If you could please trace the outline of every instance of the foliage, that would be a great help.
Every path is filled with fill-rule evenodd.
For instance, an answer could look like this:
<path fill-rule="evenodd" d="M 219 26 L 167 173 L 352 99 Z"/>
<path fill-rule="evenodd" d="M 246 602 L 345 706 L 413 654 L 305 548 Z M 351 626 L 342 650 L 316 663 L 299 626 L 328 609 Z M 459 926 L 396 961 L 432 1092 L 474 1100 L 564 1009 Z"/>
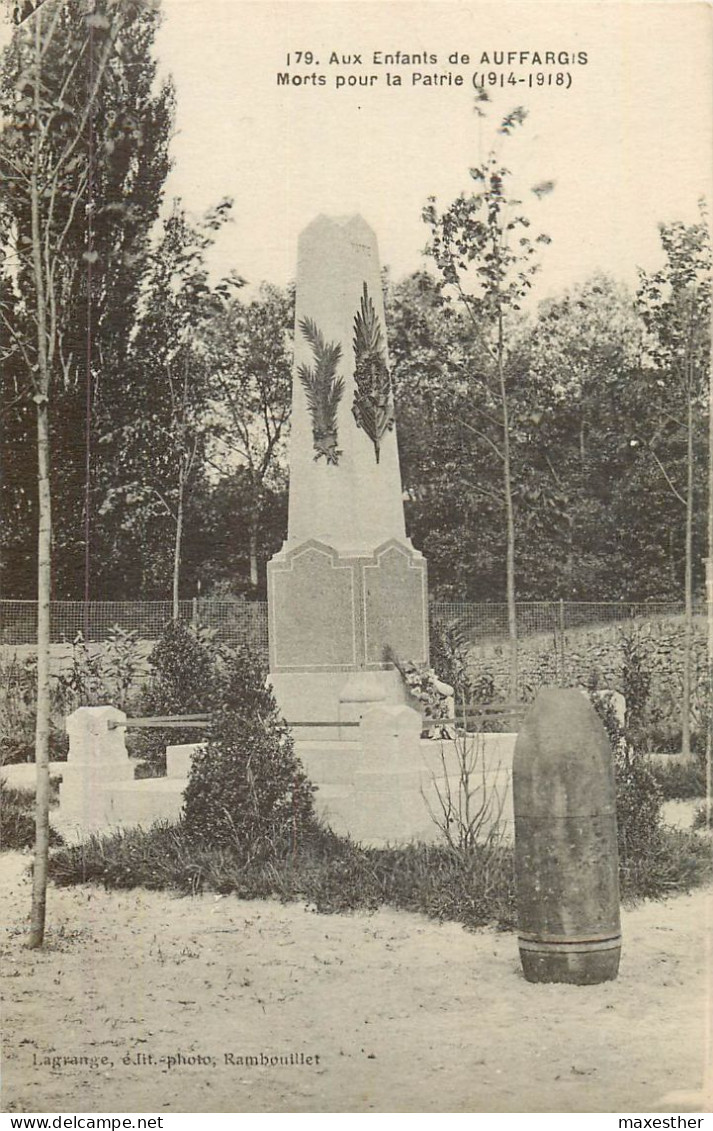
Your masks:
<path fill-rule="evenodd" d="M 211 377 L 211 390 L 215 427 L 208 453 L 209 466 L 222 477 L 211 493 L 215 502 L 229 504 L 227 524 L 235 533 L 235 544 L 241 551 L 237 569 L 223 567 L 225 577 L 236 577 L 254 593 L 262 580 L 257 566 L 279 547 L 286 531 L 286 488 L 287 476 L 285 446 L 291 407 L 292 328 L 294 321 L 294 290 L 263 285 L 254 299 L 244 304 L 236 295 L 206 326 L 206 348 Z"/>
<path fill-rule="evenodd" d="M 34 794 L 33 792 L 8 787 L 0 775 L 0 847 L 3 851 L 28 849 L 34 847 L 35 839 Z M 64 842 L 56 829 L 50 828 L 50 845 L 59 846 Z"/>
<path fill-rule="evenodd" d="M 666 898 L 676 893 L 686 892 L 698 886 L 710 884 L 713 877 L 713 861 L 709 838 L 696 832 L 664 828 L 652 843 L 646 855 L 639 859 L 620 861 L 620 887 L 623 900 L 629 903 L 648 898 L 655 899 Z"/>
<path fill-rule="evenodd" d="M 651 772 L 657 782 L 663 800 L 686 800 L 696 798 L 704 798 L 706 794 L 705 767 L 699 758 L 681 760 L 674 756 L 668 760 L 658 759 L 650 763 Z"/>
<path fill-rule="evenodd" d="M 622 683 L 622 692 L 626 702 L 625 733 L 628 743 L 641 750 L 643 746 L 646 718 L 651 686 L 651 676 L 646 645 L 639 632 L 633 631 L 621 633 Z"/>
<path fill-rule="evenodd" d="M 387 660 L 395 665 L 403 680 L 408 693 L 420 704 L 424 719 L 436 720 L 448 718 L 448 706 L 447 697 L 438 685 L 439 679 L 434 670 L 426 665 L 400 659 L 391 648 L 387 648 L 385 654 Z"/>
<path fill-rule="evenodd" d="M 312 420 L 315 461 L 324 456 L 327 464 L 338 465 L 341 452 L 337 447 L 337 415 L 339 403 L 344 391 L 344 379 L 336 374 L 342 355 L 339 343 L 327 343 L 315 323 L 310 319 L 301 319 L 300 330 L 311 346 L 314 355 L 315 369 L 300 364 L 296 372 L 304 388 L 308 407 Z"/>
<path fill-rule="evenodd" d="M 469 647 L 467 639 L 463 633 L 457 620 L 446 621 L 431 617 L 430 626 L 430 660 L 433 668 L 441 680 L 453 687 L 456 706 L 471 703 L 474 698 L 473 679 L 469 669 Z"/>
<path fill-rule="evenodd" d="M 483 868 L 479 848 L 464 858 L 443 847 L 416 845 L 404 848 L 366 849 L 317 828 L 265 859 L 246 860 L 234 846 L 196 844 L 183 826 L 156 825 L 150 830 L 133 830 L 106 837 L 95 837 L 53 855 L 51 870 L 56 884 L 95 883 L 114 888 L 172 889 L 188 895 L 207 890 L 249 899 L 277 897 L 283 901 L 301 900 L 322 914 L 374 909 L 384 905 L 424 914 L 440 920 L 452 920 L 473 928 L 494 923 L 502 929 L 514 928 L 514 893 L 511 852 L 504 847 Z"/>
<path fill-rule="evenodd" d="M 225 650 L 216 644 L 212 633 L 208 629 L 195 628 L 180 621 L 171 621 L 165 627 L 161 637 L 148 657 L 151 674 L 140 705 L 141 711 L 147 716 L 163 716 L 173 714 L 209 713 L 217 707 L 221 699 L 227 656 Z M 163 763 L 166 745 L 197 742 L 203 734 L 194 728 L 176 728 L 170 729 L 153 728 L 142 735 L 136 751 L 144 760 Z"/>
<path fill-rule="evenodd" d="M 442 920 L 459 922 L 470 929 L 491 925 L 510 931 L 516 926 L 512 853 L 505 844 L 488 856 L 485 867 L 479 846 L 467 854 L 455 853 L 447 847 L 417 844 L 401 848 L 367 849 L 317 828 L 265 859 L 248 860 L 232 846 L 197 844 L 182 825 L 156 824 L 151 828 L 120 831 L 106 837 L 93 836 L 83 843 L 66 847 L 53 854 L 50 867 L 53 880 L 58 885 L 93 883 L 111 889 L 171 890 L 188 895 L 208 891 L 241 897 L 300 901 L 322 913 L 341 913 L 389 906 Z M 713 872 L 709 839 L 698 834 L 665 829 L 645 872 L 621 871 L 621 888 L 625 902 L 664 897 L 710 882 Z"/>
<path fill-rule="evenodd" d="M 470 321 L 472 334 L 481 341 L 485 363 L 484 372 L 470 374 L 471 385 L 485 384 L 495 412 L 486 410 L 476 424 L 466 424 L 469 432 L 488 447 L 501 469 L 500 497 L 505 539 L 505 592 L 508 608 L 508 630 L 510 642 L 510 699 L 516 699 L 518 691 L 518 660 L 515 565 L 516 497 L 513 484 L 513 448 L 517 440 L 510 390 L 515 374 L 513 341 L 509 318 L 520 311 L 537 269 L 537 244 L 551 242 L 544 233 L 532 240 L 527 232 L 531 221 L 520 211 L 522 202 L 513 195 L 510 170 L 503 164 L 495 146 L 484 161 L 469 172 L 478 189 L 468 197 L 462 194 L 440 215 L 432 196 L 422 213 L 432 232 L 427 251 L 436 263 L 446 288 L 452 288 Z M 526 119 L 526 111 L 519 106 L 503 119 L 497 133 L 506 137 Z M 554 186 L 542 184 L 533 190 L 539 198 Z"/>
<path fill-rule="evenodd" d="M 13 763 L 34 761 L 35 752 L 35 730 L 37 691 L 37 664 L 34 658 L 22 662 L 12 653 L 7 660 L 0 660 L 0 765 Z M 61 694 L 55 689 L 51 704 L 49 743 L 49 756 L 56 760 L 65 759 L 67 752 L 67 737 L 64 730 L 64 708 Z"/>
<path fill-rule="evenodd" d="M 663 834 L 661 811 L 662 794 L 654 773 L 646 758 L 629 743 L 610 699 L 603 694 L 592 697 L 592 704 L 605 728 L 614 758 L 617 827 L 620 870 L 628 886 L 637 890 L 647 882 L 646 877 L 658 854 Z"/>
<path fill-rule="evenodd" d="M 8 660 L 0 664 L 0 764 L 31 760 L 34 754 L 36 687 L 36 665 L 30 661 L 22 663 L 12 654 Z"/>
<path fill-rule="evenodd" d="M 44 242 L 44 291 L 47 302 L 48 374 L 54 400 L 51 433 L 53 456 L 55 596 L 76 596 L 84 581 L 87 489 L 85 471 L 88 442 L 91 453 L 89 516 L 99 513 L 102 454 L 100 440 L 107 418 L 127 409 L 123 401 L 126 360 L 146 265 L 149 234 L 159 212 L 168 158 L 174 103 L 171 82 L 159 82 L 151 50 L 160 19 L 157 6 L 128 0 L 98 0 L 90 12 L 81 0 L 49 0 L 41 6 L 42 50 L 39 116 L 33 106 L 36 68 L 33 18 L 16 29 L 0 65 L 0 103 L 4 124 L 0 138 L 0 170 L 6 190 L 0 201 L 0 227 L 5 255 L 0 273 L 0 320 L 7 349 L 3 362 L 7 393 L 2 411 L 6 455 L 3 459 L 1 558 L 4 590 L 29 598 L 36 557 L 37 498 L 33 485 L 37 455 L 32 379 L 38 355 L 36 278 L 31 260 L 32 236 L 33 146 L 38 141 L 36 191 L 39 224 Z M 105 521 L 91 530 L 95 564 L 104 560 Z"/>
<path fill-rule="evenodd" d="M 147 674 L 147 668 L 137 631 L 123 629 L 116 623 L 109 630 L 103 643 L 92 647 L 85 642 L 80 632 L 72 644 L 72 663 L 70 668 L 61 672 L 57 680 L 57 692 L 65 714 L 70 713 L 80 706 L 112 705 L 126 712 L 139 693 L 139 686 Z"/>
<path fill-rule="evenodd" d="M 230 217 L 232 201 L 225 199 L 198 219 L 190 218 L 180 201 L 176 201 L 148 258 L 143 298 L 125 367 L 122 409 L 106 417 L 101 443 L 107 480 L 99 512 L 122 539 L 111 553 L 122 557 L 121 568 L 139 569 L 135 587 L 162 596 L 172 587 L 176 615 L 185 531 L 192 519 L 191 491 L 204 472 L 206 453 L 216 427 L 209 411 L 212 393 L 206 338 L 211 321 L 220 314 L 234 289 L 242 286 L 242 280 L 233 274 L 213 286 L 205 259 L 217 233 Z M 136 546 L 136 555 L 127 555 L 126 547 Z"/>
<path fill-rule="evenodd" d="M 283 846 L 295 842 L 313 819 L 313 791 L 294 752 L 294 745 L 288 726 L 279 714 L 273 693 L 265 684 L 265 672 L 250 654 L 243 651 L 233 659 L 227 671 L 219 706 L 213 711 L 209 742 L 195 754 L 184 798 L 184 824 L 187 836 L 198 842 L 231 847 L 245 861 L 269 858 Z"/>
<path fill-rule="evenodd" d="M 360 307 L 354 319 L 354 334 L 353 343 L 355 366 L 354 374 L 355 388 L 352 412 L 358 427 L 364 430 L 374 445 L 377 465 L 380 459 L 380 445 L 385 433 L 394 427 L 391 378 L 385 356 L 385 343 L 381 325 L 365 282 Z"/>

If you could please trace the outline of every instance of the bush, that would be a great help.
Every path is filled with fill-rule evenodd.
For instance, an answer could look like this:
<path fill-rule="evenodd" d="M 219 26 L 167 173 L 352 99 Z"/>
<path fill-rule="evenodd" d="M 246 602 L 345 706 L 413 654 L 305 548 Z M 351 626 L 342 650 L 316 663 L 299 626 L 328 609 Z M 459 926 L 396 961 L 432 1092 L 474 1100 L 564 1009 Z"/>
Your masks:
<path fill-rule="evenodd" d="M 629 903 L 644 899 L 660 899 L 675 894 L 689 891 L 693 888 L 710 882 L 713 877 L 713 858 L 711 854 L 709 838 L 694 831 L 663 828 L 644 859 L 620 862 L 620 882 L 622 898 Z"/>
<path fill-rule="evenodd" d="M 128 711 L 137 699 L 140 686 L 147 674 L 147 667 L 137 631 L 123 629 L 114 623 L 102 644 L 87 645 L 80 631 L 72 643 L 72 665 L 58 677 L 56 689 L 65 715 L 80 707 L 109 705 Z"/>
<path fill-rule="evenodd" d="M 646 645 L 638 632 L 621 633 L 622 690 L 626 703 L 625 735 L 627 742 L 638 750 L 643 750 L 646 730 L 646 720 L 651 684 L 651 676 Z"/>
<path fill-rule="evenodd" d="M 692 829 L 709 829 L 713 828 L 713 799 L 708 799 L 703 805 L 698 808 L 694 816 Z"/>
<path fill-rule="evenodd" d="M 669 761 L 657 761 L 651 763 L 651 771 L 661 791 L 663 800 L 685 800 L 706 797 L 705 769 L 700 759 L 694 759 L 683 761 L 673 758 Z"/>
<path fill-rule="evenodd" d="M 35 843 L 35 818 L 34 795 L 32 791 L 12 788 L 7 786 L 4 779 L 0 777 L 0 847 L 4 850 L 20 850 L 33 847 Z M 61 836 L 54 829 L 50 827 L 50 845 L 59 845 L 63 843 Z"/>
<path fill-rule="evenodd" d="M 213 635 L 206 629 L 196 629 L 176 620 L 168 624 L 147 660 L 152 670 L 147 688 L 140 702 L 139 709 L 145 716 L 161 716 L 174 714 L 209 713 L 217 707 L 221 700 L 226 652 L 214 642 Z M 132 753 L 149 763 L 165 768 L 165 747 L 170 744 L 192 743 L 199 740 L 200 733 L 195 727 L 180 728 L 154 728 L 134 738 Z"/>
<path fill-rule="evenodd" d="M 22 663 L 13 655 L 8 661 L 0 664 L 0 765 L 32 760 L 34 754 L 35 736 L 36 666 L 31 662 Z"/>
<path fill-rule="evenodd" d="M 188 837 L 202 843 L 233 846 L 245 860 L 269 858 L 308 829 L 313 821 L 313 786 L 309 783 L 295 754 L 289 727 L 280 716 L 273 693 L 265 684 L 265 673 L 258 662 L 244 650 L 235 657 L 227 673 L 222 690 L 222 705 L 212 715 L 210 739 L 206 747 L 195 754 L 184 798 L 184 826 Z"/>
<path fill-rule="evenodd" d="M 34 657 L 21 662 L 13 653 L 7 661 L 0 661 L 0 765 L 34 761 L 35 755 L 35 738 L 37 683 L 37 663 Z M 61 698 L 54 686 L 52 692 L 49 744 L 49 755 L 51 760 L 65 760 L 67 755 L 68 741 L 65 731 Z"/>
<path fill-rule="evenodd" d="M 662 792 L 649 763 L 627 740 L 611 700 L 600 694 L 591 701 L 605 728 L 613 754 L 614 762 L 619 861 L 622 873 L 645 874 L 650 858 L 657 852 L 663 829 L 661 815 Z M 638 881 L 634 876 L 631 881 L 636 888 Z"/>

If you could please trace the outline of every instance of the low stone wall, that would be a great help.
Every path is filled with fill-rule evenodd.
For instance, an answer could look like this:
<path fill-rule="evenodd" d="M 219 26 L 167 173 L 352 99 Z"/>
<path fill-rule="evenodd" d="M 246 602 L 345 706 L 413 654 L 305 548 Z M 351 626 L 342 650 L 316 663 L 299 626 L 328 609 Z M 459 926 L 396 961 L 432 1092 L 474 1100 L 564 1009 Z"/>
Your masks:
<path fill-rule="evenodd" d="M 539 687 L 550 685 L 589 686 L 595 675 L 600 685 L 623 691 L 622 674 L 623 657 L 622 642 L 626 635 L 634 635 L 643 655 L 645 665 L 651 676 L 650 701 L 658 713 L 677 715 L 681 691 L 685 648 L 685 628 L 681 617 L 639 622 L 635 621 L 589 629 L 572 629 L 565 633 L 563 674 L 560 644 L 553 635 L 524 638 L 519 641 L 518 657 L 521 690 L 531 697 Z M 489 674 L 493 678 L 497 695 L 504 698 L 508 696 L 509 654 L 507 642 L 472 648 L 470 666 L 474 676 Z M 696 616 L 692 646 L 693 693 L 692 698 L 692 720 L 694 727 L 701 715 L 706 676 L 707 650 L 705 618 Z"/>
<path fill-rule="evenodd" d="M 311 781 L 317 786 L 316 809 L 324 821 L 339 835 L 347 835 L 364 844 L 379 847 L 417 840 L 427 843 L 445 842 L 445 828 L 456 844 L 467 823 L 473 822 L 482 840 L 497 822 L 505 836 L 512 833 L 512 796 L 510 776 L 516 734 L 472 734 L 456 738 L 420 739 L 421 717 L 408 708 L 372 707 L 364 716 L 357 740 L 326 739 L 298 741 L 295 749 Z"/>
<path fill-rule="evenodd" d="M 381 846 L 418 840 L 433 843 L 444 840 L 446 829 L 456 844 L 465 825 L 474 820 L 481 838 L 498 822 L 507 836 L 513 827 L 510 776 L 515 734 L 466 735 L 457 738 L 421 739 L 421 714 L 406 706 L 378 705 L 365 709 L 359 727 L 335 733 L 331 739 L 298 739 L 295 747 L 309 778 L 317 787 L 316 810 L 336 833 L 368 845 Z M 67 836 L 116 828 L 147 827 L 157 820 L 175 820 L 179 818 L 193 754 L 202 744 L 167 747 L 167 778 L 135 780 L 125 745 L 125 715 L 112 707 L 80 708 L 66 721 L 71 743 L 68 761 L 63 770 L 57 826 Z"/>

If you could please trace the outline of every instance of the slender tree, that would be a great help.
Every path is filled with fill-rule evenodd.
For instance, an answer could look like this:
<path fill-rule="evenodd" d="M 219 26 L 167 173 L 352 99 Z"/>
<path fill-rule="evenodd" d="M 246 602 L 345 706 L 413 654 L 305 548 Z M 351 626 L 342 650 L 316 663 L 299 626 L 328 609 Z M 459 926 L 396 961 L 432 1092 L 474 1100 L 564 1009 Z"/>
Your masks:
<path fill-rule="evenodd" d="M 54 358 L 52 410 L 49 428 L 53 457 L 53 593 L 71 597 L 88 596 L 105 555 L 105 526 L 95 522 L 107 481 L 103 461 L 102 432 L 123 410 L 123 381 L 147 259 L 150 232 L 160 211 L 174 108 L 171 83 L 158 83 L 151 49 L 160 16 L 152 3 L 98 4 L 92 14 L 77 0 L 52 1 L 43 16 L 47 32 L 50 11 L 58 18 L 42 55 L 47 102 L 54 98 L 54 112 L 43 135 L 43 154 L 46 162 L 80 118 L 92 77 L 98 80 L 97 92 L 72 156 L 62 168 L 54 198 L 52 227 L 61 239 L 58 264 L 53 280 L 58 318 Z M 35 508 L 15 493 L 33 478 L 37 440 L 27 428 L 27 407 L 32 406 L 28 365 L 19 352 L 18 340 L 27 342 L 32 314 L 27 302 L 31 213 L 20 169 L 29 163 L 30 133 L 19 118 L 16 91 L 27 78 L 26 51 L 30 20 L 14 39 L 3 60 L 0 89 L 6 127 L 0 145 L 6 189 L 0 207 L 8 222 L 3 233 L 8 290 L 0 299 L 8 341 L 15 344 L 21 364 L 11 366 L 19 395 L 6 393 L 3 408 L 6 479 L 2 500 L 4 520 L 0 534 L 5 585 L 17 596 L 27 596 L 27 565 L 36 566 L 36 555 L 28 545 L 26 530 Z M 101 25 L 106 13 L 111 17 L 113 45 L 106 65 L 98 74 L 97 65 L 107 28 Z M 77 39 L 80 27 L 86 31 L 84 44 Z M 78 202 L 72 212 L 72 188 Z M 7 331 L 9 322 L 19 338 Z"/>
<path fill-rule="evenodd" d="M 35 405 L 38 496 L 37 573 L 37 704 L 35 745 L 37 770 L 36 843 L 29 945 L 36 948 L 44 942 L 49 824 L 50 615 L 52 527 L 50 404 L 58 382 L 68 382 L 76 360 L 73 345 L 67 338 L 67 311 L 79 277 L 90 272 L 96 257 L 89 220 L 94 204 L 92 181 L 94 173 L 93 119 L 106 86 L 120 80 L 111 67 L 120 50 L 122 32 L 139 9 L 127 0 L 88 8 L 80 4 L 48 0 L 16 31 L 2 62 L 2 93 L 5 122 L 0 140 L 0 165 L 6 185 L 0 204 L 11 287 L 4 290 L 0 318 L 25 366 L 26 382 Z"/>
<path fill-rule="evenodd" d="M 531 223 L 521 210 L 521 201 L 512 196 L 510 171 L 502 164 L 497 146 L 482 163 L 469 171 L 478 188 L 474 194 L 459 196 L 442 214 L 437 211 L 435 199 L 431 197 L 422 215 L 432 231 L 428 251 L 434 259 L 446 285 L 455 292 L 488 359 L 488 370 L 477 379 L 485 378 L 495 403 L 500 435 L 497 442 L 481 424 L 467 426 L 488 448 L 502 470 L 502 501 L 505 517 L 506 541 L 506 591 L 510 645 L 510 696 L 515 699 L 518 693 L 518 669 L 515 565 L 515 510 L 513 486 L 510 363 L 509 316 L 520 309 L 538 266 L 536 259 L 537 244 L 550 242 L 544 234 L 533 239 L 526 234 Z M 526 111 L 518 107 L 503 119 L 497 133 L 502 137 L 509 135 L 526 120 Z M 551 182 L 532 189 L 538 197 L 551 190 Z M 490 409 L 481 409 L 482 421 L 493 423 Z"/>
<path fill-rule="evenodd" d="M 241 281 L 235 274 L 212 285 L 205 257 L 216 233 L 229 217 L 232 202 L 224 200 L 195 222 L 188 217 L 180 201 L 176 200 L 150 259 L 136 334 L 126 361 L 123 407 L 107 425 L 102 439 L 111 476 L 101 504 L 103 514 L 125 542 L 154 528 L 142 552 L 160 587 L 169 576 L 174 619 L 178 618 L 182 556 L 190 491 L 202 469 L 209 435 L 216 429 L 211 412 L 207 340 L 208 328 Z"/>
<path fill-rule="evenodd" d="M 690 756 L 690 715 L 692 664 L 694 579 L 694 529 L 697 449 L 696 435 L 707 395 L 710 351 L 711 284 L 712 258 L 710 234 L 703 214 L 700 223 L 693 225 L 678 223 L 659 226 L 666 260 L 661 270 L 650 275 L 642 272 L 638 296 L 640 311 L 650 335 L 648 346 L 656 368 L 659 393 L 659 412 L 655 430 L 643 437 L 645 451 L 683 510 L 685 555 L 684 572 L 684 654 L 681 714 L 683 755 Z M 661 450 L 678 444 L 683 450 L 681 474 L 661 454 Z"/>
<path fill-rule="evenodd" d="M 272 505 L 272 497 L 286 486 L 285 443 L 291 405 L 291 327 L 294 321 L 294 299 L 292 294 L 264 284 L 257 297 L 248 303 L 242 303 L 236 298 L 209 326 L 209 362 L 214 393 L 214 406 L 219 427 L 210 457 L 212 465 L 223 476 L 233 476 L 238 468 L 248 533 L 249 580 L 254 593 L 258 586 L 258 536 L 266 508 Z"/>

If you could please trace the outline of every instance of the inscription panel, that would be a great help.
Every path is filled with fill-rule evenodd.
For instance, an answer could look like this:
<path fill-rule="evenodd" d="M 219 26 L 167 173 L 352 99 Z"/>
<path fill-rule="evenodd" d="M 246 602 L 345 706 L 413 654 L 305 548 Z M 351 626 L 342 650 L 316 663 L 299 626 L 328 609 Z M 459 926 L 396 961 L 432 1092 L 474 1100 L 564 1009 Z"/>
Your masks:
<path fill-rule="evenodd" d="M 273 567 L 270 571 L 271 614 L 270 621 L 274 670 L 289 668 L 322 668 L 356 665 L 353 569 L 350 564 L 337 564 L 329 553 L 310 546 L 292 558 L 287 566 Z"/>
<path fill-rule="evenodd" d="M 392 546 L 380 553 L 376 563 L 363 566 L 366 663 L 379 664 L 384 662 L 385 650 L 390 647 L 400 659 L 422 664 L 428 661 L 428 646 L 426 592 L 426 568 L 424 560 L 414 560 L 408 551 L 398 546 Z"/>

